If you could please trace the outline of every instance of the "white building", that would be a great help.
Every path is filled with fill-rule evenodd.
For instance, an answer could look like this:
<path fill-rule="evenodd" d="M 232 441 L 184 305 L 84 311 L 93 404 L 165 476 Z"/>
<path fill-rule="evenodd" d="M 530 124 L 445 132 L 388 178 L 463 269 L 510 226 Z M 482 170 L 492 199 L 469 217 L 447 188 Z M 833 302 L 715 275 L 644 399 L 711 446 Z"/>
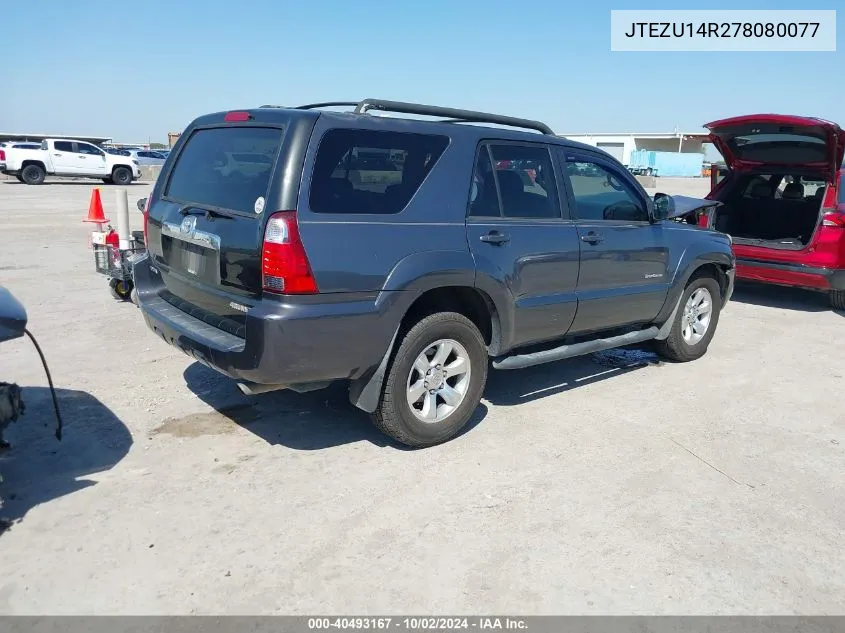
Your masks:
<path fill-rule="evenodd" d="M 675 133 L 630 134 L 606 133 L 582 134 L 560 134 L 565 138 L 597 147 L 609 153 L 626 165 L 630 164 L 631 153 L 636 150 L 643 150 L 667 152 L 692 153 L 704 154 L 703 145 L 708 139 L 707 133 Z"/>

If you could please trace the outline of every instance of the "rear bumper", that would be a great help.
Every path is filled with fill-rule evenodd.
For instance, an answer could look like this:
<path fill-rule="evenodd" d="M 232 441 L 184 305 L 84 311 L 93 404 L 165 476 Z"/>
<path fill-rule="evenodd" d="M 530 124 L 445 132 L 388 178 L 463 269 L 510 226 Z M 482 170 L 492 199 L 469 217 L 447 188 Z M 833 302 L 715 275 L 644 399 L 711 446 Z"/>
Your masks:
<path fill-rule="evenodd" d="M 837 269 L 814 267 L 797 264 L 778 263 L 752 259 L 736 258 L 737 279 L 746 280 L 825 291 L 834 290 L 845 290 L 845 269 Z"/>
<path fill-rule="evenodd" d="M 379 314 L 375 301 L 319 303 L 287 303 L 270 299 L 262 300 L 248 310 L 244 329 L 245 338 L 230 334 L 186 313 L 163 300 L 158 294 L 163 288 L 160 278 L 150 270 L 150 259 L 147 257 L 135 264 L 133 271 L 138 304 L 148 327 L 166 342 L 205 365 L 236 380 L 268 385 L 282 385 L 289 386 L 343 379 L 357 378 L 380 363 L 393 335 L 393 330 L 385 315 Z"/>

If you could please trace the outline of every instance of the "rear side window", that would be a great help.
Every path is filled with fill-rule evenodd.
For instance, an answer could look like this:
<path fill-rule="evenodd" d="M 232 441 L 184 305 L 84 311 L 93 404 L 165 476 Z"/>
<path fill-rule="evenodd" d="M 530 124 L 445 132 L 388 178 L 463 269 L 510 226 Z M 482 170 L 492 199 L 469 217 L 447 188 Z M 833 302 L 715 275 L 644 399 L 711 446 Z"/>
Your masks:
<path fill-rule="evenodd" d="M 283 129 L 238 126 L 233 127 L 202 129 L 193 132 L 180 153 L 168 181 L 163 197 L 204 207 L 215 207 L 248 213 L 255 213 L 258 199 L 267 195 L 274 162 L 282 142 Z"/>
<path fill-rule="evenodd" d="M 309 196 L 309 206 L 314 213 L 354 214 L 396 214 L 403 210 L 447 147 L 450 139 L 446 136 L 350 129 L 334 129 L 326 133 L 321 141 L 317 152 Z"/>
<path fill-rule="evenodd" d="M 470 195 L 469 214 L 474 217 L 545 218 L 551 219 L 560 218 L 560 211 L 551 156 L 546 146 L 508 144 L 481 145 L 476 163 Z"/>
<path fill-rule="evenodd" d="M 549 148 L 537 146 L 523 146 L 512 144 L 490 146 L 495 166 L 496 179 L 504 217 L 519 218 L 560 218 L 560 209 L 556 190 L 555 177 Z"/>
<path fill-rule="evenodd" d="M 57 141 L 53 144 L 56 151 L 69 152 L 73 153 L 73 143 L 65 141 Z"/>

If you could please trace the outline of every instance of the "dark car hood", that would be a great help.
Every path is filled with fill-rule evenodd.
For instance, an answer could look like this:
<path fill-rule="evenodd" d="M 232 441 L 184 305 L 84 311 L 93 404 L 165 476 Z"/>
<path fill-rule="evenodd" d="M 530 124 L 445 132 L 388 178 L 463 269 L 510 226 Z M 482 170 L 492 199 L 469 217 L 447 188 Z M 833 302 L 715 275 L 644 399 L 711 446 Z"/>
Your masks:
<path fill-rule="evenodd" d="M 680 218 L 700 209 L 714 207 L 722 205 L 724 203 L 714 200 L 677 195 L 673 195 L 672 199 L 675 205 L 675 211 L 666 219 Z"/>

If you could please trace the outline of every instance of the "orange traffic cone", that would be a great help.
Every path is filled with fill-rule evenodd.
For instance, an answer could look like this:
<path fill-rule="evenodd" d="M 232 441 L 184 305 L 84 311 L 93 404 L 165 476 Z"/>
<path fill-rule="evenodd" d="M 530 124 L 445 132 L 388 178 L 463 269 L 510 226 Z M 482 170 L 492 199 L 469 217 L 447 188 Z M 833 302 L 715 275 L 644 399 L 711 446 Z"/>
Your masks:
<path fill-rule="evenodd" d="M 91 199 L 89 204 L 88 217 L 82 221 L 86 222 L 100 224 L 107 223 L 109 220 L 105 217 L 99 189 L 95 187 L 92 191 Z"/>

